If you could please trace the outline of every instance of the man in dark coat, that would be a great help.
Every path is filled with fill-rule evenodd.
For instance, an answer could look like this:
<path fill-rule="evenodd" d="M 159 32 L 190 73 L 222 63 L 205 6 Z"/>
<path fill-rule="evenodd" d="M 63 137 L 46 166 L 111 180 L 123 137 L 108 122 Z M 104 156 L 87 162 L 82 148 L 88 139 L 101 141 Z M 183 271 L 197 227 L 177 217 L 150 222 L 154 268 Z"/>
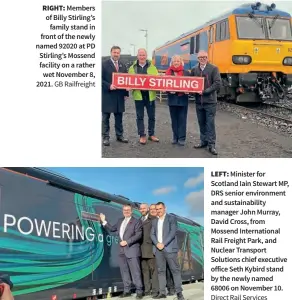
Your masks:
<path fill-rule="evenodd" d="M 153 243 L 153 251 L 156 258 L 156 262 L 158 270 L 159 287 L 160 293 L 157 297 L 153 297 L 153 299 L 160 299 L 167 298 L 166 293 L 166 264 L 168 263 L 172 276 L 174 282 L 175 290 L 177 296 L 177 300 L 184 300 L 184 297 L 182 293 L 182 283 L 180 267 L 178 260 L 178 250 L 179 252 L 177 237 L 177 221 L 175 217 L 166 213 L 166 208 L 164 202 L 158 202 L 156 205 L 157 215 L 158 213 L 158 218 L 154 219 L 152 223 L 152 227 L 150 236 Z"/>
<path fill-rule="evenodd" d="M 171 271 L 168 264 L 166 264 L 166 285 L 168 292 L 167 296 L 171 296 L 175 295 L 175 290 L 173 278 L 171 272 Z M 149 207 L 149 214 L 152 218 L 153 219 L 158 218 L 157 213 L 156 206 L 155 204 L 151 204 Z M 155 279 L 157 275 L 157 283 L 158 281 L 158 273 L 156 276 L 155 272 L 153 276 Z"/>
<path fill-rule="evenodd" d="M 204 77 L 204 92 L 195 94 L 196 104 L 196 109 L 198 121 L 200 129 L 200 143 L 194 147 L 197 148 L 201 148 L 208 147 L 210 152 L 214 155 L 217 155 L 218 153 L 215 147 L 216 139 L 215 123 L 215 119 L 217 103 L 217 92 L 221 86 L 221 77 L 218 68 L 212 64 L 208 63 L 208 53 L 205 51 L 199 51 L 198 56 L 199 63 L 196 67 L 191 70 L 191 76 L 200 77 Z"/>
<path fill-rule="evenodd" d="M 141 219 L 143 228 L 143 238 L 141 246 L 142 258 L 141 262 L 142 264 L 142 271 L 144 284 L 144 288 L 145 296 L 152 294 L 152 296 L 158 296 L 159 292 L 158 276 L 156 263 L 154 254 L 153 253 L 153 246 L 150 234 L 152 226 L 152 221 L 158 217 L 150 215 L 148 205 L 144 203 L 140 205 L 140 211 L 142 215 Z"/>
<path fill-rule="evenodd" d="M 119 61 L 121 49 L 117 46 L 113 46 L 111 49 L 111 58 L 107 60 L 102 63 L 102 125 L 103 145 L 108 146 L 110 145 L 109 138 L 110 127 L 109 122 L 111 113 L 113 113 L 115 117 L 115 128 L 117 141 L 124 143 L 128 143 L 128 141 L 123 135 L 123 123 L 122 121 L 125 110 L 125 101 L 129 95 L 128 91 L 116 88 L 112 83 L 112 74 L 115 72 L 123 73 L 127 73 L 127 68 L 123 63 Z"/>
<path fill-rule="evenodd" d="M 140 264 L 141 251 L 140 246 L 141 241 L 143 232 L 142 231 L 142 224 L 140 220 L 135 219 L 132 215 L 132 207 L 127 204 L 123 206 L 123 213 L 124 217 L 119 219 L 115 225 L 111 225 L 106 221 L 105 216 L 101 212 L 100 219 L 105 229 L 111 232 L 116 232 L 119 237 L 120 248 L 119 255 L 119 262 L 121 274 L 124 286 L 124 293 L 119 297 L 123 298 L 131 296 L 131 289 L 132 279 L 136 289 L 137 299 L 143 299 L 143 288 Z"/>

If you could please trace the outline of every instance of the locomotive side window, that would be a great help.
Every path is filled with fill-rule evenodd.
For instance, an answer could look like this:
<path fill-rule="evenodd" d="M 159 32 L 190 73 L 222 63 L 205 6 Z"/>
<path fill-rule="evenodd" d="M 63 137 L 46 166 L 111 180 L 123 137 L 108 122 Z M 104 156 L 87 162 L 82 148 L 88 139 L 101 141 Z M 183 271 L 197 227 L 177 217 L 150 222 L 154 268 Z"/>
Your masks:
<path fill-rule="evenodd" d="M 216 42 L 219 41 L 220 41 L 220 23 L 217 23 L 216 26 L 216 34 L 215 38 Z"/>
<path fill-rule="evenodd" d="M 196 38 L 195 53 L 198 53 L 200 49 L 200 34 L 198 34 L 197 33 Z"/>
<path fill-rule="evenodd" d="M 230 38 L 229 29 L 229 24 L 228 19 L 224 21 L 221 24 L 221 40 L 228 40 Z"/>
<path fill-rule="evenodd" d="M 212 26 L 209 31 L 209 43 L 212 44 L 213 42 L 213 38 L 214 30 Z"/>
<path fill-rule="evenodd" d="M 190 54 L 194 54 L 195 47 L 193 46 L 195 46 L 194 41 L 194 37 L 191 37 L 190 44 Z"/>
<path fill-rule="evenodd" d="M 221 22 L 216 24 L 216 41 L 220 41 L 227 40 L 230 38 L 229 27 L 228 19 L 222 21 Z"/>
<path fill-rule="evenodd" d="M 225 22 L 221 22 L 220 25 L 220 39 L 221 41 L 225 39 L 226 31 L 226 24 Z"/>

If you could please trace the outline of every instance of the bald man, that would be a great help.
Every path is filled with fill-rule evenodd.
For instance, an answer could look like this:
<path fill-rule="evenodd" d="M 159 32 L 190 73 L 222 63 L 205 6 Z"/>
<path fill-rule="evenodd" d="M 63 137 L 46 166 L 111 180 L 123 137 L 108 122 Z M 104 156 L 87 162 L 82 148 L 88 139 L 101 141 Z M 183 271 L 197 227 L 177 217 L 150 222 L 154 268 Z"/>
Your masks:
<path fill-rule="evenodd" d="M 207 147 L 212 155 L 217 155 L 218 153 L 215 147 L 216 142 L 215 119 L 217 103 L 217 91 L 219 91 L 221 86 L 221 77 L 218 68 L 208 62 L 208 53 L 205 51 L 199 51 L 197 56 L 199 61 L 198 65 L 191 70 L 191 76 L 200 77 L 204 77 L 204 90 L 200 93 L 195 93 L 197 118 L 199 123 L 200 133 L 200 143 L 194 146 L 194 148 L 203 148 Z"/>
<path fill-rule="evenodd" d="M 144 120 L 144 111 L 146 107 L 148 118 L 148 140 L 155 142 L 159 142 L 159 139 L 155 135 L 155 108 L 156 92 L 151 90 L 148 91 L 134 90 L 132 92 L 132 96 L 135 102 L 138 133 L 140 137 L 140 144 L 145 145 L 146 143 L 146 138 Z M 158 75 L 158 71 L 151 61 L 147 59 L 147 53 L 145 49 L 139 49 L 137 55 L 138 60 L 134 62 L 132 66 L 129 69 L 129 74 L 141 74 Z"/>
<path fill-rule="evenodd" d="M 152 226 L 152 220 L 157 218 L 156 216 L 151 215 L 149 209 L 148 204 L 142 203 L 139 210 L 142 216 L 141 218 L 143 229 L 143 241 L 141 245 L 142 258 L 141 262 L 142 266 L 142 270 L 144 285 L 144 293 L 146 297 L 152 294 L 153 297 L 157 297 L 159 293 L 158 274 L 156 264 L 155 257 L 153 253 L 153 246 L 150 234 Z M 155 214 L 156 212 L 156 208 L 154 204 Z"/>

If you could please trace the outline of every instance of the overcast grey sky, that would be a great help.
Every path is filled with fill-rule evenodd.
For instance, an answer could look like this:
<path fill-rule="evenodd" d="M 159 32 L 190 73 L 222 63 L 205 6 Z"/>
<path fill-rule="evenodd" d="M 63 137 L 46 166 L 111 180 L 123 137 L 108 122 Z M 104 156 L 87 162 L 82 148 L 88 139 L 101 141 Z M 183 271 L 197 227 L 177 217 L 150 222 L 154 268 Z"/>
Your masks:
<path fill-rule="evenodd" d="M 110 49 L 113 45 L 119 45 L 122 49 L 123 54 L 133 54 L 133 47 L 129 44 L 135 44 L 137 49 L 146 47 L 145 33 L 138 30 L 141 29 L 148 29 L 148 52 L 150 58 L 155 48 L 176 37 L 197 27 L 215 17 L 227 11 L 244 3 L 255 3 L 259 1 L 208 1 L 204 0 L 198 1 L 159 1 L 155 2 L 150 0 L 146 1 L 120 1 L 104 0 L 102 3 L 102 56 L 109 55 Z M 268 4 L 275 3 L 279 9 L 286 11 L 292 14 L 292 6 L 291 1 L 272 1 L 262 1 L 262 3 Z"/>

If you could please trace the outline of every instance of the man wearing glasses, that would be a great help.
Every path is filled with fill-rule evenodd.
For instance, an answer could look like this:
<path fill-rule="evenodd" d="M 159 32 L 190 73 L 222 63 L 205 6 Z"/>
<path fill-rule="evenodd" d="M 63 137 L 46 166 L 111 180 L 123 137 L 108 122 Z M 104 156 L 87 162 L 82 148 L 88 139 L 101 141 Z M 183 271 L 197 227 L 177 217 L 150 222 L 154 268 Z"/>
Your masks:
<path fill-rule="evenodd" d="M 214 155 L 217 155 L 218 153 L 215 147 L 216 141 L 215 120 L 217 101 L 217 91 L 219 91 L 221 86 L 221 77 L 218 68 L 208 62 L 208 52 L 201 50 L 198 54 L 198 58 L 199 64 L 191 70 L 191 76 L 200 77 L 204 77 L 204 90 L 200 93 L 195 93 L 196 105 L 196 109 L 197 115 L 200 131 L 200 143 L 194 146 L 194 148 L 203 148 L 208 147 L 209 151 Z"/>
<path fill-rule="evenodd" d="M 111 225 L 107 222 L 104 214 L 100 213 L 100 219 L 102 224 L 107 231 L 112 232 L 116 232 L 119 236 L 120 245 L 119 258 L 118 256 L 121 274 L 124 286 L 124 293 L 119 297 L 122 298 L 131 297 L 131 290 L 132 280 L 136 288 L 136 299 L 143 299 L 143 290 L 141 270 L 140 263 L 141 251 L 140 247 L 140 243 L 142 239 L 142 224 L 141 220 L 138 220 L 132 216 L 133 213 L 131 205 L 125 204 L 123 207 L 123 218 L 118 219 L 115 225 Z"/>

